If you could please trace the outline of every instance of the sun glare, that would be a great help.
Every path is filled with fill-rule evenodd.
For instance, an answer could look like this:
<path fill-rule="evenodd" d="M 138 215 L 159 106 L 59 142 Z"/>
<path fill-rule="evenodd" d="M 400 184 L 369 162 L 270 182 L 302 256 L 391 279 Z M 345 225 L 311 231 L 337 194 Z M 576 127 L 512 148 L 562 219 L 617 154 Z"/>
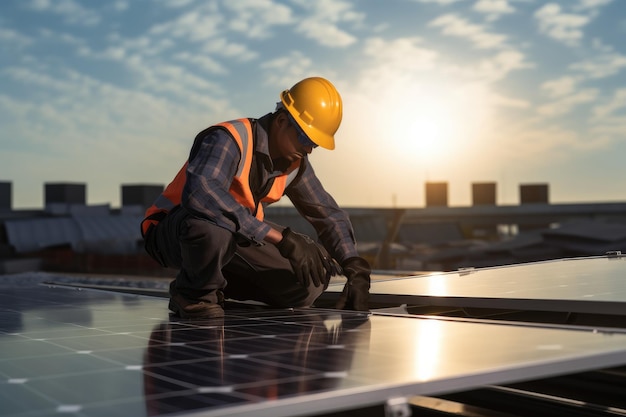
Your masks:
<path fill-rule="evenodd" d="M 415 161 L 435 166 L 454 157 L 459 158 L 467 142 L 478 133 L 483 110 L 478 107 L 485 102 L 485 93 L 480 89 L 459 86 L 452 82 L 442 82 L 425 85 L 416 82 L 414 86 L 404 86 L 401 92 L 392 90 L 386 99 L 396 106 L 383 106 L 390 110 L 384 117 L 393 139 L 396 153 Z M 401 101 L 397 97 L 404 97 Z"/>
<path fill-rule="evenodd" d="M 444 74 L 423 73 L 411 74 L 405 72 L 380 70 L 359 84 L 357 89 L 346 94 L 346 117 L 341 136 L 347 139 L 333 154 L 337 158 L 329 163 L 326 156 L 320 163 L 328 163 L 330 167 L 338 163 L 350 165 L 354 171 L 367 178 L 362 188 L 349 187 L 341 193 L 370 202 L 374 200 L 368 193 L 374 183 L 384 188 L 383 195 L 389 195 L 392 206 L 417 205 L 423 204 L 422 197 L 423 181 L 452 181 L 456 178 L 470 178 L 473 182 L 486 169 L 483 161 L 490 150 L 484 146 L 491 139 L 493 118 L 490 92 L 488 84 L 478 82 L 471 84 Z M 364 172 L 372 166 L 375 172 Z"/>
<path fill-rule="evenodd" d="M 408 152 L 416 152 L 424 156 L 429 159 L 435 158 L 439 158 L 451 141 L 444 121 L 440 114 L 427 114 L 432 112 L 426 112 L 426 114 L 420 114 L 414 117 L 413 121 L 409 121 L 406 127 L 407 142 L 406 144 Z"/>

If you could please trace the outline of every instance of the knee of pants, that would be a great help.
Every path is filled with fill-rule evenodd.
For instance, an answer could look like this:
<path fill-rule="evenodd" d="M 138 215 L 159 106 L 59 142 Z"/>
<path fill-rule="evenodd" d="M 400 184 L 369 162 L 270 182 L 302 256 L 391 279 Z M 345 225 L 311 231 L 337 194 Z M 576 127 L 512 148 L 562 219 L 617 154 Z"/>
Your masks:
<path fill-rule="evenodd" d="M 181 243 L 188 243 L 195 245 L 216 248 L 214 249 L 231 250 L 234 246 L 234 238 L 231 232 L 206 220 L 192 217 L 188 217 L 183 223 L 180 232 L 179 238 Z"/>
<path fill-rule="evenodd" d="M 194 275 L 216 274 L 221 275 L 221 270 L 225 264 L 227 264 L 234 255 L 236 246 L 233 236 L 231 232 L 208 221 L 190 217 L 185 220 L 181 226 L 179 240 L 181 259 L 181 266 L 190 273 Z"/>

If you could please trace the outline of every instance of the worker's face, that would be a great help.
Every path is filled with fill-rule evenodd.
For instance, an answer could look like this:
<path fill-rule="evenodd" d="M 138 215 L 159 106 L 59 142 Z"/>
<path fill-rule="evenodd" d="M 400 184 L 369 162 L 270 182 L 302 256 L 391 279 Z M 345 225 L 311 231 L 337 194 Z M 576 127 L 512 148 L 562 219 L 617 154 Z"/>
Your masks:
<path fill-rule="evenodd" d="M 287 114 L 283 112 L 278 115 L 275 121 L 276 125 L 275 135 L 270 142 L 270 153 L 273 159 L 283 158 L 292 163 L 311 153 L 313 149 L 316 145 L 310 141 L 296 124 L 295 121 L 291 121 Z"/>

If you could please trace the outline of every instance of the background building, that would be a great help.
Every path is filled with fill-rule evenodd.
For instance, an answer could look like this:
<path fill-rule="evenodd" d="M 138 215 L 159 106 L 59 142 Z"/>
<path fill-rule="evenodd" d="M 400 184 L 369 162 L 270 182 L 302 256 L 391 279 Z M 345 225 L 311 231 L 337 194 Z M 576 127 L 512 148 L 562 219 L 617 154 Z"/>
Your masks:
<path fill-rule="evenodd" d="M 359 251 L 376 269 L 425 270 L 454 270 L 458 268 L 492 266 L 568 257 L 600 255 L 610 251 L 626 251 L 626 203 L 549 204 L 549 184 L 523 184 L 519 185 L 520 205 L 497 205 L 497 183 L 472 183 L 472 206 L 448 207 L 448 184 L 444 182 L 425 183 L 426 195 L 426 208 L 346 208 L 353 222 Z M 113 210 L 109 205 L 86 205 L 87 185 L 83 183 L 44 183 L 45 207 L 40 210 L 13 210 L 11 206 L 12 183 L 0 181 L 0 274 L 27 270 L 67 271 L 164 276 L 173 276 L 175 271 L 162 268 L 145 254 L 139 225 L 146 209 L 165 187 L 159 184 L 125 184 L 121 185 L 122 207 Z M 315 236 L 315 230 L 290 206 L 273 206 L 265 209 L 268 220 L 289 226 L 300 232 Z"/>

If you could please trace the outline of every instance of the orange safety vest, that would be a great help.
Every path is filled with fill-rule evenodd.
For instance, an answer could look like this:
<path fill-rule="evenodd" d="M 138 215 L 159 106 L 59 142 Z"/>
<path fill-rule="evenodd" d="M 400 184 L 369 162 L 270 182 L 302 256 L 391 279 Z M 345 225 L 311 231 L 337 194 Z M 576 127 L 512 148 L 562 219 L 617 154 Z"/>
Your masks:
<path fill-rule="evenodd" d="M 241 156 L 238 169 L 231 184 L 229 191 L 238 203 L 249 209 L 251 213 L 258 219 L 263 221 L 264 215 L 262 203 L 272 203 L 278 201 L 283 195 L 289 179 L 294 177 L 295 170 L 299 168 L 300 162 L 298 161 L 291 165 L 285 173 L 275 178 L 274 182 L 270 190 L 259 202 L 255 201 L 249 182 L 249 177 L 254 151 L 254 144 L 251 121 L 246 118 L 220 123 L 214 126 L 225 128 L 235 140 L 240 150 Z M 144 236 L 151 224 L 156 225 L 168 212 L 181 203 L 183 190 L 186 180 L 187 160 L 173 180 L 151 206 L 146 210 L 145 217 L 141 225 Z"/>

